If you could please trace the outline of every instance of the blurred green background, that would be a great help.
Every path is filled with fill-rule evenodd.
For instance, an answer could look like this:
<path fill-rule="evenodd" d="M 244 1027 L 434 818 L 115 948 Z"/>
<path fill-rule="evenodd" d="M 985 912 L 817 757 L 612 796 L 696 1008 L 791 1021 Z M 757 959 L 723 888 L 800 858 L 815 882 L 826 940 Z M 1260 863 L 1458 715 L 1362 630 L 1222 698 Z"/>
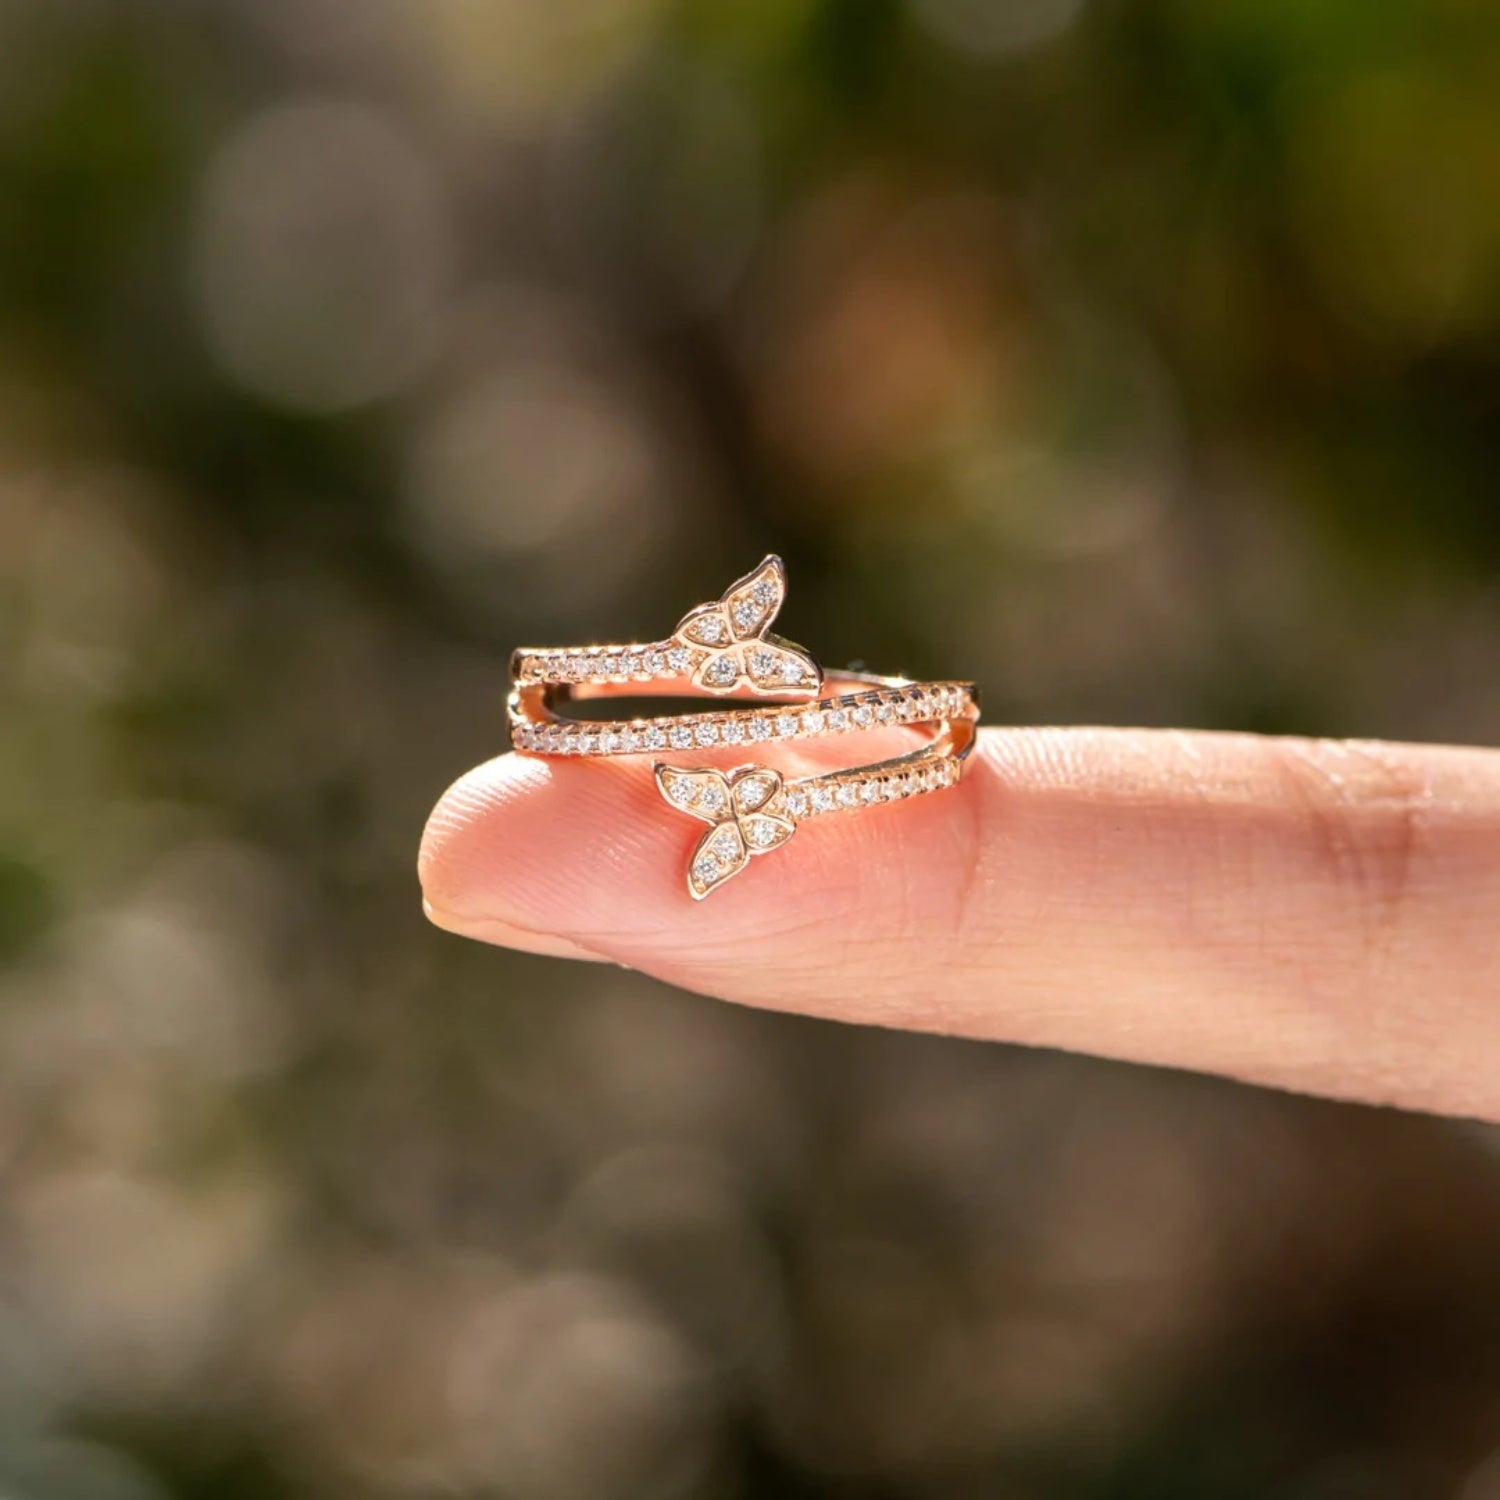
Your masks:
<path fill-rule="evenodd" d="M 411 868 L 425 812 L 446 781 L 502 747 L 506 654 L 519 640 L 651 637 L 773 547 L 794 577 L 787 629 L 824 659 L 978 677 L 991 721 L 1107 721 L 1500 741 L 1500 10 L 1488 0 L 281 0 L 0 0 L 0 1493 L 6 1500 L 470 1496 L 514 1500 L 1039 1500 L 1497 1500 L 1500 1481 L 1500 1134 L 1045 1054 L 841 1029 L 694 1001 L 628 974 L 489 951 L 425 927 Z"/>

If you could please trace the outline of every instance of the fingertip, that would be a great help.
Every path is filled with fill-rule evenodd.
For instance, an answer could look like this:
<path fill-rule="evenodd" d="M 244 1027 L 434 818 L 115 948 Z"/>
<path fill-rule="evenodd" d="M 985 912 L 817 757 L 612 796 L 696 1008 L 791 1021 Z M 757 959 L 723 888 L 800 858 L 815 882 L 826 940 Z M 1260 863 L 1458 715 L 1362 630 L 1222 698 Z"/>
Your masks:
<path fill-rule="evenodd" d="M 472 769 L 445 791 L 428 819 L 418 859 L 418 874 L 429 915 L 444 929 L 468 932 L 509 930 L 593 950 L 585 931 L 624 889 L 644 907 L 665 899 L 670 887 L 665 875 L 667 833 L 653 816 L 660 802 L 649 777 L 640 779 L 641 767 L 605 762 L 560 765 L 509 753 Z M 651 844 L 655 860 L 640 856 L 641 841 Z"/>
<path fill-rule="evenodd" d="M 609 958 L 567 935 L 516 920 L 505 903 L 509 857 L 507 841 L 516 827 L 515 809 L 543 787 L 551 774 L 546 764 L 509 753 L 474 768 L 455 781 L 439 798 L 424 828 L 417 859 L 424 915 L 438 928 L 473 939 L 530 953 L 600 962 Z"/>
<path fill-rule="evenodd" d="M 533 931 L 502 920 L 459 915 L 444 910 L 424 898 L 422 911 L 433 925 L 447 932 L 489 944 L 541 956 L 565 958 L 597 963 L 611 961 L 608 957 L 560 935 Z"/>
<path fill-rule="evenodd" d="M 544 764 L 509 753 L 475 767 L 453 782 L 441 795 L 428 818 L 420 842 L 417 869 L 426 908 L 443 915 L 445 927 L 453 920 L 492 918 L 495 913 L 475 907 L 475 900 L 482 897 L 497 853 L 496 839 L 504 836 L 506 806 L 532 791 L 546 773 Z"/>

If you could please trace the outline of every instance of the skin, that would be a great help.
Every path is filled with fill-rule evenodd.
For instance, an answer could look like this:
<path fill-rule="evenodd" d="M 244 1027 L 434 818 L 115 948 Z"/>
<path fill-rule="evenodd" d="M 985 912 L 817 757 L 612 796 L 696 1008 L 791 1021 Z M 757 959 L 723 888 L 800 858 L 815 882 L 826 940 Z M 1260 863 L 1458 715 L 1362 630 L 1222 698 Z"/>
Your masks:
<path fill-rule="evenodd" d="M 699 904 L 684 891 L 686 856 L 702 827 L 662 803 L 645 759 L 555 762 L 507 754 L 468 773 L 443 796 L 428 823 L 419 863 L 427 913 L 441 928 L 529 952 L 621 963 L 707 996 L 845 1021 L 1057 1047 L 1349 1099 L 1500 1120 L 1500 752 L 1466 748 L 1102 729 L 983 730 L 961 786 L 891 806 L 823 816 Z"/>

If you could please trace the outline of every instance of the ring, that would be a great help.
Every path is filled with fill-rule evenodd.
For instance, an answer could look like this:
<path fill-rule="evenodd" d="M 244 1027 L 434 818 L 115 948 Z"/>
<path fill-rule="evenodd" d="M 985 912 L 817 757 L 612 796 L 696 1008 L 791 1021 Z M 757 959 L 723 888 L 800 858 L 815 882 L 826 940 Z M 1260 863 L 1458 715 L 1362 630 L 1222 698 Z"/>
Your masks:
<path fill-rule="evenodd" d="M 919 682 L 852 671 L 824 671 L 804 648 L 769 631 L 787 595 L 782 559 L 771 554 L 714 601 L 689 610 L 671 636 L 661 641 L 568 648 L 523 647 L 512 654 L 508 715 L 514 748 L 538 756 L 617 756 L 770 744 L 912 726 L 931 735 L 925 744 L 900 755 L 793 779 L 759 762 L 727 770 L 654 762 L 655 783 L 668 804 L 708 825 L 688 859 L 687 887 L 700 900 L 745 868 L 751 859 L 785 845 L 803 820 L 833 811 L 857 809 L 951 787 L 961 779 L 979 718 L 977 691 L 968 681 Z M 741 708 L 627 719 L 580 719 L 565 712 L 573 702 L 632 697 L 701 695 L 778 701 Z"/>

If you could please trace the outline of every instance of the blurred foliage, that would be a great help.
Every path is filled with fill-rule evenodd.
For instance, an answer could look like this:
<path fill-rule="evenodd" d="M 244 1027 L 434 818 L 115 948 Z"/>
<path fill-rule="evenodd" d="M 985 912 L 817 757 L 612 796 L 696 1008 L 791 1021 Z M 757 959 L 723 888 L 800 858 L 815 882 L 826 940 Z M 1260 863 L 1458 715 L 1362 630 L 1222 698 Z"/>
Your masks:
<path fill-rule="evenodd" d="M 498 748 L 506 652 L 520 639 L 649 634 L 771 545 L 790 558 L 799 635 L 824 655 L 980 677 L 993 719 L 1179 723 L 1487 741 L 1500 735 L 1500 17 L 1491 0 L 558 0 L 228 0 L 0 2 L 0 839 L 0 1485 L 9 1497 L 492 1495 L 514 1500 L 767 1496 L 1484 1500 L 1500 1494 L 1500 1203 L 1495 1133 L 1068 1059 L 844 1030 L 708 1006 L 628 976 L 481 950 L 424 928 L 409 871 L 424 812 L 447 778 Z"/>

